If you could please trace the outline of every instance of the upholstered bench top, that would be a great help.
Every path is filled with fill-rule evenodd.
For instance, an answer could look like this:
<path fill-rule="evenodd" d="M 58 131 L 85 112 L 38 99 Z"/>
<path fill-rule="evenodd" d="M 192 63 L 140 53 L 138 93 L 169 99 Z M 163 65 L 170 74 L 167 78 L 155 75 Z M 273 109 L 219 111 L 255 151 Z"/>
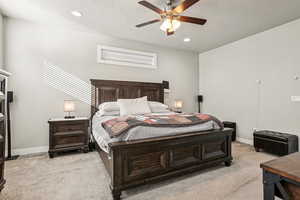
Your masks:
<path fill-rule="evenodd" d="M 298 137 L 298 136 L 290 134 L 277 132 L 265 130 L 261 130 L 263 131 L 257 131 L 254 133 L 254 137 L 257 136 L 257 137 L 266 138 L 272 139 L 280 141 L 287 141 L 292 138 Z"/>

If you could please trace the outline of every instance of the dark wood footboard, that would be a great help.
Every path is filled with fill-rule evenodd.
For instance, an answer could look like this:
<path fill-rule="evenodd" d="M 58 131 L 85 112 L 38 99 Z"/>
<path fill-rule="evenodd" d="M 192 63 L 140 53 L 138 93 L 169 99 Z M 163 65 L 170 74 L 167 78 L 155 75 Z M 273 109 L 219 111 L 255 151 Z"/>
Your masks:
<path fill-rule="evenodd" d="M 224 162 L 226 166 L 230 166 L 232 160 L 231 149 L 231 137 L 232 129 L 226 129 L 221 131 L 209 131 L 197 133 L 191 133 L 182 135 L 156 138 L 144 140 L 140 140 L 129 142 L 119 142 L 110 144 L 111 152 L 109 155 L 99 149 L 100 155 L 112 180 L 110 184 L 114 200 L 120 199 L 121 191 L 132 187 L 139 186 L 144 184 L 182 175 L 201 169 L 216 165 Z"/>

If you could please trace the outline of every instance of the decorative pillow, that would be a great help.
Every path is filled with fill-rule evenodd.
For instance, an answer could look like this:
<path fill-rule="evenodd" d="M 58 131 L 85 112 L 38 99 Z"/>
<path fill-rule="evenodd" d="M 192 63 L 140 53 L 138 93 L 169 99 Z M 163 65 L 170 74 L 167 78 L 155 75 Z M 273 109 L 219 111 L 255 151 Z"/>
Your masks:
<path fill-rule="evenodd" d="M 131 115 L 140 114 L 144 114 L 151 113 L 151 110 L 148 104 L 147 97 L 146 95 L 145 97 L 143 97 L 135 99 L 118 99 L 118 103 L 120 107 L 120 116 Z"/>
<path fill-rule="evenodd" d="M 99 105 L 99 107 L 98 107 L 101 112 L 102 110 L 107 112 L 116 111 L 120 111 L 120 108 L 118 102 L 114 101 L 116 102 L 105 102 Z"/>

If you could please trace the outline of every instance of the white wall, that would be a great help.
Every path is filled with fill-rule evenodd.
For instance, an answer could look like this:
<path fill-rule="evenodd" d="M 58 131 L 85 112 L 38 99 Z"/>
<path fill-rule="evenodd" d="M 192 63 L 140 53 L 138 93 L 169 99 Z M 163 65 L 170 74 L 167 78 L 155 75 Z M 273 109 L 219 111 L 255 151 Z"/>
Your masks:
<path fill-rule="evenodd" d="M 48 127 L 47 120 L 51 117 L 63 117 L 63 99 L 71 99 L 67 95 L 46 85 L 41 78 L 43 61 L 46 60 L 60 67 L 67 72 L 71 73 L 83 80 L 89 83 L 89 79 L 104 79 L 138 81 L 155 82 L 160 82 L 164 80 L 170 81 L 171 99 L 183 99 L 185 111 L 196 111 L 197 107 L 196 101 L 196 97 L 198 90 L 198 54 L 193 52 L 180 51 L 148 45 L 140 43 L 122 40 L 87 31 L 71 30 L 67 28 L 63 28 L 44 26 L 6 17 L 5 22 L 5 47 L 6 55 L 5 57 L 7 70 L 14 74 L 10 79 L 10 87 L 15 93 L 15 101 L 12 105 L 12 121 L 13 147 L 14 149 L 48 146 Z M 158 69 L 155 70 L 121 66 L 115 66 L 96 63 L 96 49 L 98 44 L 102 44 L 115 46 L 158 53 Z M 90 112 L 90 107 L 83 103 L 78 102 L 76 115 L 88 116 Z"/>
<path fill-rule="evenodd" d="M 236 121 L 238 125 L 238 136 L 244 139 L 252 139 L 253 128 L 264 129 L 268 129 L 292 133 L 300 135 L 300 102 L 291 102 L 291 96 L 296 95 L 300 95 L 300 80 L 294 80 L 294 76 L 300 76 L 300 19 L 290 23 L 230 44 L 199 55 L 200 91 L 204 96 L 204 101 L 203 108 L 205 112 L 211 113 L 219 117 L 223 120 L 229 120 Z M 261 86 L 257 82 L 257 80 L 262 80 Z"/>

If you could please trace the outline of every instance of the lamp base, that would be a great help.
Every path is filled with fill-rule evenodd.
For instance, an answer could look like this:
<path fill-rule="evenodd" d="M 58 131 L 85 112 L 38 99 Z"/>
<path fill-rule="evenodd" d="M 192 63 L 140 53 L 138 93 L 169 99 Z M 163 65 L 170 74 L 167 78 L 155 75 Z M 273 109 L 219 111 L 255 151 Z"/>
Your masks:
<path fill-rule="evenodd" d="M 172 112 L 179 113 L 183 113 L 182 110 L 178 109 L 171 109 Z"/>
<path fill-rule="evenodd" d="M 74 116 L 66 116 L 63 118 L 68 119 L 74 119 L 76 117 Z"/>

